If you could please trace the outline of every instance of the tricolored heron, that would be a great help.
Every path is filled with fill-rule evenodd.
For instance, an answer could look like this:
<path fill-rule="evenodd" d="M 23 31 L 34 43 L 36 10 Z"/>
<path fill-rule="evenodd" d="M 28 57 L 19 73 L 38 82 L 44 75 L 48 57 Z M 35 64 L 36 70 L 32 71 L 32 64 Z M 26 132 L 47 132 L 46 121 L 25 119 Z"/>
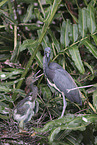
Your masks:
<path fill-rule="evenodd" d="M 58 64 L 54 62 L 51 62 L 50 64 L 50 58 L 51 50 L 48 46 L 47 49 L 46 47 L 44 51 L 43 64 L 43 68 L 45 76 L 49 85 L 50 86 L 52 87 L 60 93 L 63 97 L 63 110 L 60 118 L 62 118 L 64 114 L 66 108 L 66 104 L 67 104 L 65 99 L 65 95 L 71 102 L 75 102 L 81 105 L 82 104 L 81 95 L 81 91 L 80 93 L 79 89 L 71 90 L 73 91 L 68 92 L 68 89 L 72 89 L 77 87 L 77 86 L 70 74 Z"/>
<path fill-rule="evenodd" d="M 38 112 L 39 104 L 37 100 L 36 100 L 38 92 L 38 90 L 37 85 L 36 87 L 33 83 L 37 80 L 38 80 L 38 79 L 42 74 L 36 77 L 36 73 L 34 76 L 33 74 L 26 79 L 27 91 L 28 91 L 26 97 L 19 102 L 14 109 L 13 114 L 14 119 L 18 121 L 19 123 L 20 131 L 19 129 L 20 133 L 22 131 L 21 128 L 24 129 L 24 123 L 25 123 L 31 120 L 32 116 L 33 116 Z"/>

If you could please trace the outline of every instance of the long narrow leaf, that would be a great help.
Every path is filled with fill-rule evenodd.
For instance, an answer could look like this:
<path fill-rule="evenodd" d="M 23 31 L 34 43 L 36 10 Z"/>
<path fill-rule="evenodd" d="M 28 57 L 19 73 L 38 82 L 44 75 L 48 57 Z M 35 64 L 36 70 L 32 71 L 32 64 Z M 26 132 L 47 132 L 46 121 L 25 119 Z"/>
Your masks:
<path fill-rule="evenodd" d="M 38 51 L 36 55 L 36 58 L 38 63 L 41 68 L 43 67 L 43 58 L 40 52 Z M 34 50 L 33 48 L 29 47 L 28 49 L 31 55 L 33 54 Z"/>
<path fill-rule="evenodd" d="M 93 104 L 95 107 L 97 111 L 97 88 L 93 94 Z"/>
<path fill-rule="evenodd" d="M 96 45 L 97 45 L 97 36 L 95 35 L 91 35 Z"/>
<path fill-rule="evenodd" d="M 28 10 L 27 8 L 27 12 L 23 20 L 24 23 L 28 22 L 31 18 L 32 17 L 32 13 L 33 5 L 29 5 Z"/>
<path fill-rule="evenodd" d="M 18 69 L 19 70 L 15 70 L 11 72 L 2 72 L 1 70 L 0 75 L 0 79 L 4 80 L 11 77 L 15 75 L 21 74 L 23 71 Z"/>
<path fill-rule="evenodd" d="M 78 38 L 78 25 L 77 24 L 73 24 L 72 31 L 72 39 L 74 43 Z"/>
<path fill-rule="evenodd" d="M 87 10 L 87 25 L 89 30 L 92 35 L 93 31 L 94 33 L 96 29 L 96 25 L 95 14 L 95 10 L 93 6 L 92 5 L 88 5 Z"/>
<path fill-rule="evenodd" d="M 35 41 L 28 39 L 30 40 L 25 40 L 21 46 L 20 46 L 19 50 L 20 52 L 28 48 L 28 50 L 29 50 L 31 55 L 32 55 L 35 49 L 38 44 L 38 43 L 39 42 Z M 40 66 L 42 67 L 42 57 L 39 51 L 38 53 L 37 51 L 36 58 Z"/>
<path fill-rule="evenodd" d="M 74 62 L 76 66 L 80 72 L 80 73 L 84 73 L 85 72 L 83 64 L 81 58 L 78 48 L 78 47 L 79 46 L 75 45 L 71 47 L 69 47 L 69 51 L 73 61 L 74 61 Z"/>
<path fill-rule="evenodd" d="M 84 40 L 80 43 L 84 44 L 87 49 L 93 54 L 96 59 L 97 57 L 97 48 L 92 44 L 91 43 L 88 39 Z"/>
<path fill-rule="evenodd" d="M 2 28 L 6 27 L 6 25 L 0 25 L 0 28 Z"/>
<path fill-rule="evenodd" d="M 2 119 L 6 119 L 11 118 L 9 116 L 1 115 L 0 113 L 0 118 Z"/>
<path fill-rule="evenodd" d="M 60 40 L 61 44 L 65 47 L 69 45 L 70 41 L 69 35 L 70 31 L 70 29 L 71 25 L 69 20 L 65 21 L 63 21 L 61 29 L 61 35 Z"/>
<path fill-rule="evenodd" d="M 51 30 L 48 30 L 48 34 L 49 33 L 54 44 L 57 51 L 58 53 L 60 50 L 60 46 L 58 41 L 54 35 Z"/>
<path fill-rule="evenodd" d="M 5 4 L 8 0 L 2 0 L 4 1 L 0 2 L 0 7 Z"/>
<path fill-rule="evenodd" d="M 87 28 L 87 20 L 86 22 L 87 18 L 86 8 L 82 8 L 84 9 L 79 9 L 79 31 L 82 37 L 85 37 L 86 36 Z"/>
<path fill-rule="evenodd" d="M 53 129 L 49 137 L 49 141 L 52 142 L 53 142 L 57 134 L 62 130 L 77 130 L 84 131 L 86 129 L 86 125 L 87 126 L 91 123 L 95 123 L 97 119 L 97 115 L 93 115 L 89 114 L 91 115 L 84 115 L 76 117 L 72 120 L 71 121 L 64 124 L 63 122 L 63 124 L 59 123 L 60 125 L 57 127 Z"/>
<path fill-rule="evenodd" d="M 84 62 L 84 65 L 88 67 L 88 68 L 91 72 L 93 75 L 94 72 L 92 66 L 90 65 L 86 62 Z"/>
<path fill-rule="evenodd" d="M 39 42 L 35 41 L 29 39 L 22 42 L 24 43 L 20 45 L 19 50 L 20 52 L 26 49 L 27 48 L 31 47 L 35 47 L 39 44 L 37 43 Z"/>

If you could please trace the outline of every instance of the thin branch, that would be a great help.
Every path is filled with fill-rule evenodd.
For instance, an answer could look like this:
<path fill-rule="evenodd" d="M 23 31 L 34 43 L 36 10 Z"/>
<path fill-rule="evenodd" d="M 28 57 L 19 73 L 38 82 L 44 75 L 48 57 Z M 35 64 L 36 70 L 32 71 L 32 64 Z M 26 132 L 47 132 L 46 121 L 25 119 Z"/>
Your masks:
<path fill-rule="evenodd" d="M 41 3 L 40 0 L 38 0 L 38 2 L 39 4 L 44 17 L 45 19 L 45 13 Z"/>
<path fill-rule="evenodd" d="M 84 88 L 93 87 L 95 85 L 89 85 L 87 86 L 83 86 L 70 89 L 67 89 L 67 93 L 68 93 L 73 90 Z"/>
<path fill-rule="evenodd" d="M 17 45 L 17 27 L 18 26 L 14 25 L 14 51 Z"/>

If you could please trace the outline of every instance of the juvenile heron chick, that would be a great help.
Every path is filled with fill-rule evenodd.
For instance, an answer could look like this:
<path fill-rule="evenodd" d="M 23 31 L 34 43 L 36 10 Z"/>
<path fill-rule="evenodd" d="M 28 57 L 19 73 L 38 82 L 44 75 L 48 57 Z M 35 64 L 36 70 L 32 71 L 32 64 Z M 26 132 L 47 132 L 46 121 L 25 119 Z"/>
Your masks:
<path fill-rule="evenodd" d="M 22 100 L 18 103 L 14 109 L 13 114 L 14 119 L 19 122 L 19 128 L 20 128 L 19 130 L 21 133 L 22 129 L 24 129 L 25 126 L 24 125 L 25 123 L 31 120 L 32 116 L 33 116 L 37 113 L 39 108 L 39 104 L 37 100 L 36 100 L 38 92 L 38 88 L 37 87 L 32 84 L 34 83 L 30 84 L 30 88 L 31 92 L 27 94 L 27 96 Z"/>
<path fill-rule="evenodd" d="M 47 49 L 46 47 L 44 51 L 43 64 L 43 68 L 45 76 L 49 85 L 50 86 L 52 87 L 60 93 L 63 97 L 63 110 L 60 118 L 63 117 L 66 107 L 66 103 L 65 96 L 72 102 L 75 102 L 81 105 L 82 104 L 81 95 L 81 91 L 80 93 L 79 89 L 73 90 L 69 92 L 68 93 L 68 89 L 72 89 L 77 87 L 77 86 L 70 74 L 58 64 L 53 62 L 51 64 L 50 62 L 50 58 L 51 50 L 48 46 Z"/>

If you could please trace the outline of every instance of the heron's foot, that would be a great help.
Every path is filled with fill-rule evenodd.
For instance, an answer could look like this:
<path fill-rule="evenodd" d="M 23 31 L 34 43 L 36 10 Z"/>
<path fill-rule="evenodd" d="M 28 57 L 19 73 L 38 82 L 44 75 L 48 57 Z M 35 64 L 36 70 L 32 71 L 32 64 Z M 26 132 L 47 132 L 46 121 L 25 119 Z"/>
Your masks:
<path fill-rule="evenodd" d="M 31 135 L 31 137 L 35 136 L 37 133 L 38 132 L 33 132 Z"/>
<path fill-rule="evenodd" d="M 27 133 L 27 131 L 25 129 L 21 128 L 19 128 L 19 133 Z"/>
<path fill-rule="evenodd" d="M 63 114 L 57 119 L 62 119 L 60 118 L 64 117 L 64 114 Z"/>

